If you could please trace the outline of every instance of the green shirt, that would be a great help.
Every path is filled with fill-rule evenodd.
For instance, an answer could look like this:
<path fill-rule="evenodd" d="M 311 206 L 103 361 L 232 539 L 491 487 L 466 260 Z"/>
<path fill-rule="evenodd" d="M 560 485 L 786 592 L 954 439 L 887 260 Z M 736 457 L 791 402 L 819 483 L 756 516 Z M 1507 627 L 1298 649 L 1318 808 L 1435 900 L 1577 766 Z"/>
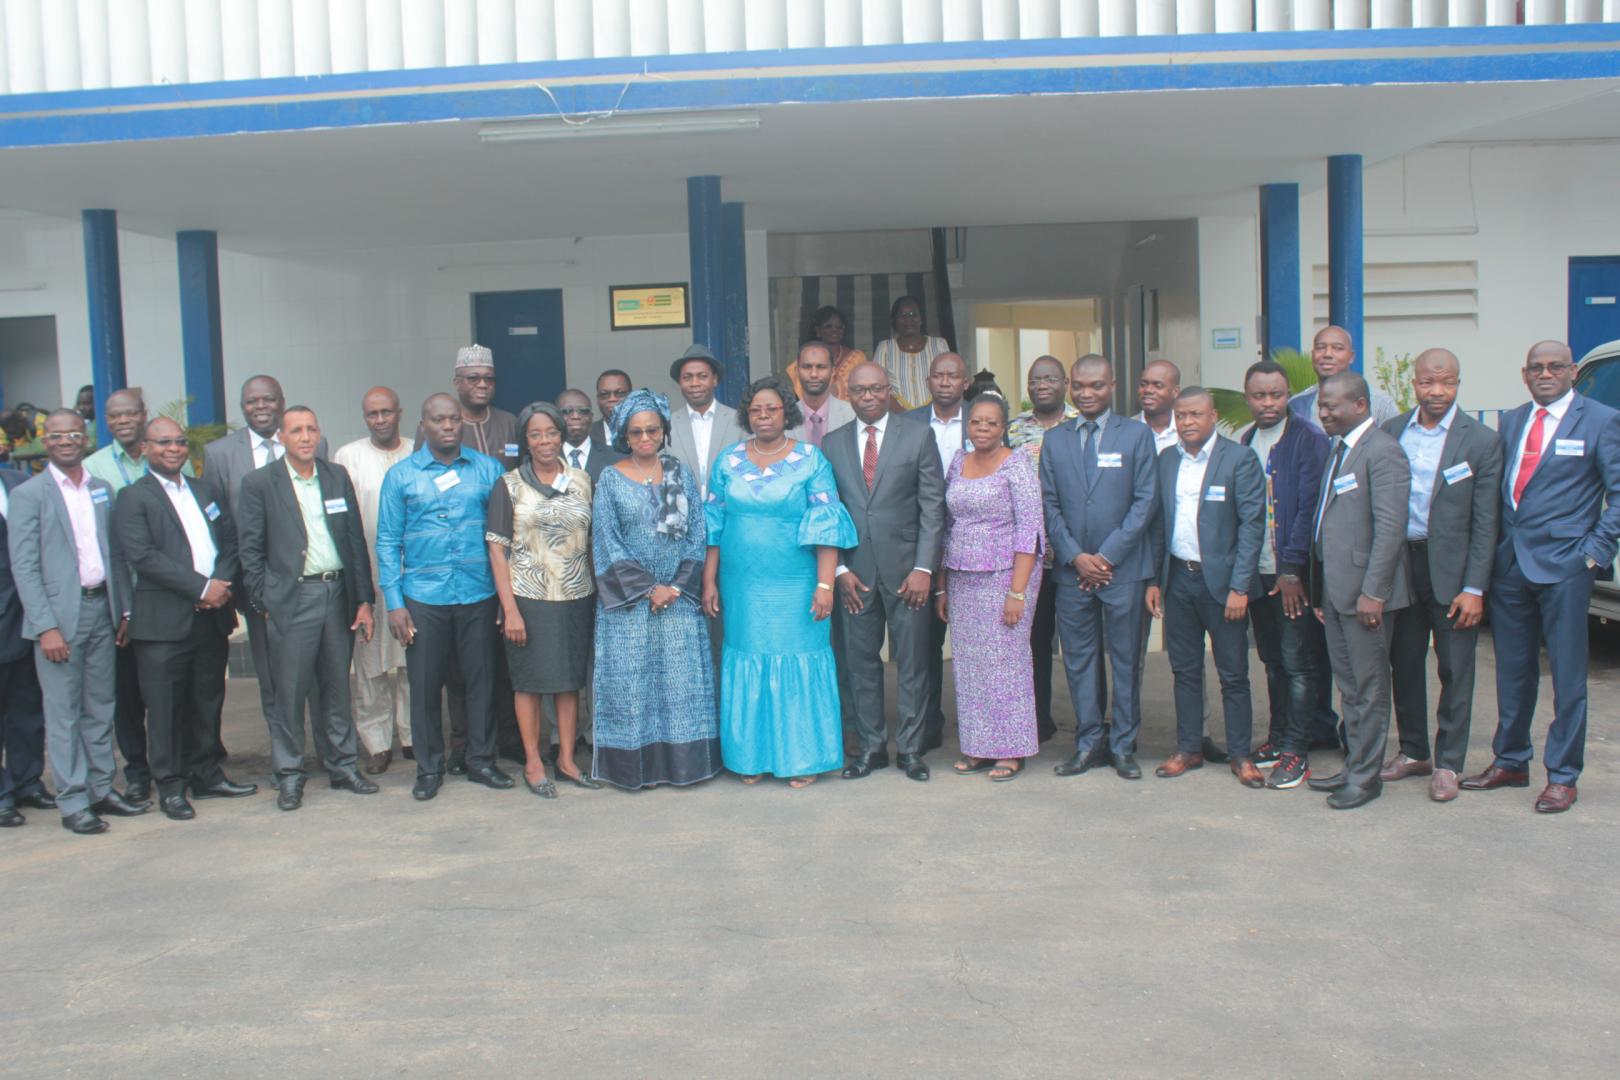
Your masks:
<path fill-rule="evenodd" d="M 307 539 L 303 575 L 311 575 L 337 571 L 344 568 L 328 528 L 324 503 L 319 483 L 318 464 L 308 479 L 301 477 L 293 467 L 291 462 L 284 457 L 283 461 L 292 480 L 294 492 L 303 518 Z"/>
<path fill-rule="evenodd" d="M 131 457 L 115 439 L 112 444 L 94 452 L 85 458 L 82 465 L 92 476 L 107 483 L 115 494 L 147 474 L 148 462 L 144 456 L 137 460 Z M 181 472 L 188 477 L 195 477 L 189 458 L 182 467 Z"/>

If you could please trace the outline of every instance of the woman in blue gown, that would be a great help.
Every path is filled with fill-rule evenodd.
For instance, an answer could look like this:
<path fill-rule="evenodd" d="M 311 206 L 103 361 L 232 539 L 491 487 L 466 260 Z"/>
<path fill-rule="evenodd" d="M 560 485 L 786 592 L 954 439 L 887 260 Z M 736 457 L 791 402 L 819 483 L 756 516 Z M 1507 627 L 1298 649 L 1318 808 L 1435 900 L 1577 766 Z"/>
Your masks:
<path fill-rule="evenodd" d="M 857 542 L 853 522 L 839 501 L 830 464 L 813 445 L 786 437 L 786 429 L 803 422 L 796 396 L 786 380 L 770 375 L 753 383 L 738 408 L 738 421 L 753 437 L 723 451 L 712 467 L 705 507 L 708 541 L 703 590 L 705 612 L 725 619 L 721 668 L 720 737 L 724 765 L 751 784 L 767 772 L 804 788 L 820 773 L 839 768 L 843 760 L 838 684 L 830 634 L 834 576 L 839 550 Z"/>

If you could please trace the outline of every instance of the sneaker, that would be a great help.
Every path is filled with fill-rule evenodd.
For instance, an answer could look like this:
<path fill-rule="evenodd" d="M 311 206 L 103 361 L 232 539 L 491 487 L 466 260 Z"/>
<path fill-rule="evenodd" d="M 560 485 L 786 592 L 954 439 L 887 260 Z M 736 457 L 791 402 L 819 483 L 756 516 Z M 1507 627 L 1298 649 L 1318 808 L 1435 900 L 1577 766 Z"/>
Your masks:
<path fill-rule="evenodd" d="M 1273 743 L 1268 741 L 1255 749 L 1250 756 L 1252 761 L 1257 767 L 1266 768 L 1273 766 L 1278 762 L 1280 756 Z"/>
<path fill-rule="evenodd" d="M 1274 789 L 1290 789 L 1298 786 L 1311 775 L 1306 758 L 1298 753 L 1284 752 L 1279 757 L 1266 782 L 1266 787 Z"/>

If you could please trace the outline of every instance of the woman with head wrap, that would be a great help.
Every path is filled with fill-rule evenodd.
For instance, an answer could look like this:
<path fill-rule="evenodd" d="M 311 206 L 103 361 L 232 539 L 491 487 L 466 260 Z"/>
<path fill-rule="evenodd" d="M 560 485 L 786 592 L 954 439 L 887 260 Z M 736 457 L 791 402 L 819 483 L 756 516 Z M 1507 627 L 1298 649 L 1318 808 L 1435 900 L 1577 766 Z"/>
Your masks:
<path fill-rule="evenodd" d="M 593 777 L 627 789 L 702 781 L 720 771 L 720 754 L 711 645 L 700 605 L 706 532 L 696 480 L 665 448 L 670 427 L 668 398 L 644 388 L 633 391 L 613 412 L 614 448 L 629 456 L 601 472 L 594 496 L 592 546 L 598 596 L 596 647 Z"/>

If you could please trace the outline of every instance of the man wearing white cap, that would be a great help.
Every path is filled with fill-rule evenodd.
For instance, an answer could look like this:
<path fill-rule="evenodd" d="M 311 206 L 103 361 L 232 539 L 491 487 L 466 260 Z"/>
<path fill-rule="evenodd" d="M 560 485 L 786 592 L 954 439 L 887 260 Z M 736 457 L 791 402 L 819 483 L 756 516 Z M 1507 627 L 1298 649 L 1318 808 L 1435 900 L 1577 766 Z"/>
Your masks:
<path fill-rule="evenodd" d="M 474 344 L 458 349 L 453 366 L 453 388 L 461 405 L 463 421 L 462 446 L 498 459 L 506 469 L 515 468 L 521 458 L 516 415 L 491 404 L 496 384 L 493 353 L 488 347 Z M 415 442 L 417 449 L 422 445 L 424 433 L 419 427 Z"/>

